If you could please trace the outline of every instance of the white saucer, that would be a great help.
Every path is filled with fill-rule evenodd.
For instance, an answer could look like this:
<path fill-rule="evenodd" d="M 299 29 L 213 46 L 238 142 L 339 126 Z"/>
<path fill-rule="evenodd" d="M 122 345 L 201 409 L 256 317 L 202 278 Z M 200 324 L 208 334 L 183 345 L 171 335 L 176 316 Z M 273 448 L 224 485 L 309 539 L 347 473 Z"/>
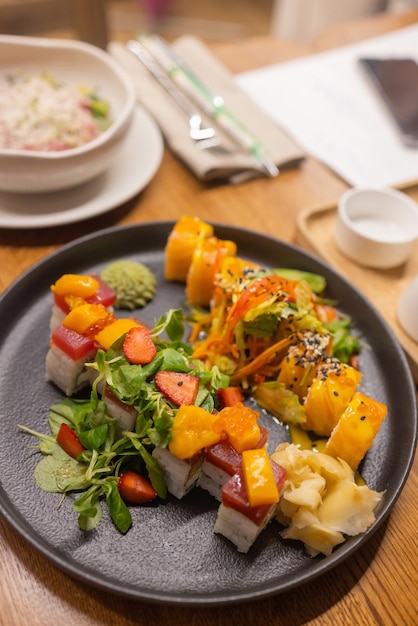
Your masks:
<path fill-rule="evenodd" d="M 44 194 L 20 194 L 0 192 L 0 227 L 9 228 L 42 228 L 77 222 L 106 212 L 124 203 L 142 190 L 150 181 L 158 169 L 163 155 L 163 141 L 161 133 L 153 118 L 142 108 L 137 107 L 131 129 L 120 152 L 109 170 L 92 181 L 70 189 Z"/>

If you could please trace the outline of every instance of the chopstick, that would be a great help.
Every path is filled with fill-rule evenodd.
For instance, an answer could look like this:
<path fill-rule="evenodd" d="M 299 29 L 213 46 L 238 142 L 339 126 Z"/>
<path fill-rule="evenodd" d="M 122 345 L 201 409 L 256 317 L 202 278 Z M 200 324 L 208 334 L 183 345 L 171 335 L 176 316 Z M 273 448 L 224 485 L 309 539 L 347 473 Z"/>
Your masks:
<path fill-rule="evenodd" d="M 215 95 L 208 87 L 190 68 L 185 61 L 164 39 L 157 35 L 145 35 L 138 38 L 154 59 L 166 72 L 177 86 L 181 89 L 198 105 L 209 115 L 213 118 L 218 125 L 225 130 L 234 141 L 254 158 L 267 176 L 275 177 L 279 174 L 279 170 L 260 142 L 230 110 L 226 105 L 222 96 Z"/>
<path fill-rule="evenodd" d="M 192 107 L 188 100 L 183 93 L 164 70 L 162 67 L 143 44 L 136 40 L 129 40 L 126 45 L 127 47 L 143 64 L 189 118 L 189 123 L 194 119 L 198 117 L 197 113 Z M 210 140 L 214 138 L 214 129 L 210 128 L 204 129 L 200 128 L 199 131 L 202 136 L 202 141 Z"/>

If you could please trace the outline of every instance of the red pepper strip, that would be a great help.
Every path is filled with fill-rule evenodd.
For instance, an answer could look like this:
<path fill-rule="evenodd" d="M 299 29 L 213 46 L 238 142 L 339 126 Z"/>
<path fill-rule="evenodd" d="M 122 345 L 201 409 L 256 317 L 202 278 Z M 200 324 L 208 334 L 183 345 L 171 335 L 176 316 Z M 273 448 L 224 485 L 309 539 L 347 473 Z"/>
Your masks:
<path fill-rule="evenodd" d="M 225 388 L 218 388 L 218 396 L 220 403 L 221 407 L 231 407 L 238 403 L 242 403 L 244 400 L 243 394 L 241 388 L 237 386 L 233 386 Z"/>

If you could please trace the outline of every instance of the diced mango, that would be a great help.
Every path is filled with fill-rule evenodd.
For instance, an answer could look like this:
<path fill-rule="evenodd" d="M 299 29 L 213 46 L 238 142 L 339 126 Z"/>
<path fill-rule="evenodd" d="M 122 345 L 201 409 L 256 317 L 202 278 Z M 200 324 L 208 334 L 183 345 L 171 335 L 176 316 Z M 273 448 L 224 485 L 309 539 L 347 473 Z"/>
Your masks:
<path fill-rule="evenodd" d="M 251 507 L 277 503 L 279 500 L 279 492 L 275 480 L 269 457 L 267 452 L 263 447 L 262 449 L 247 450 L 242 453 L 242 464 L 244 480 L 248 499 Z"/>
<path fill-rule="evenodd" d="M 219 426 L 219 417 L 198 406 L 190 405 L 181 405 L 178 410 L 174 419 L 173 423 L 171 440 L 169 444 L 169 449 L 172 454 L 178 458 L 183 460 L 190 459 L 204 448 L 215 444 L 220 441 L 222 434 L 221 428 Z"/>
<path fill-rule="evenodd" d="M 113 319 L 113 315 L 109 313 L 103 305 L 98 304 L 94 305 L 85 303 L 72 309 L 63 320 L 63 326 L 80 334 L 83 335 L 94 330 L 99 331 L 105 325 L 107 321 Z"/>
<path fill-rule="evenodd" d="M 97 291 L 99 287 L 99 282 L 92 276 L 76 274 L 64 274 L 58 279 L 54 285 L 51 285 L 51 290 L 58 296 L 65 296 L 69 295 L 85 299 L 94 295 Z"/>
<path fill-rule="evenodd" d="M 187 276 L 192 259 L 193 253 L 200 241 L 213 235 L 213 227 L 196 217 L 184 216 L 177 221 L 169 235 L 165 249 L 165 264 L 164 271 L 165 279 L 169 281 L 179 281 L 186 282 Z"/>
<path fill-rule="evenodd" d="M 127 332 L 130 328 L 141 325 L 134 320 L 129 318 L 121 318 L 110 324 L 104 327 L 100 332 L 95 335 L 95 339 L 101 346 L 104 350 L 108 350 L 114 342 Z"/>
<path fill-rule="evenodd" d="M 346 461 L 353 470 L 357 469 L 358 465 L 372 444 L 381 424 L 387 415 L 387 407 L 383 404 L 370 398 L 361 392 L 357 392 L 345 410 L 331 434 L 326 445 L 326 453 L 335 457 L 341 458 Z"/>

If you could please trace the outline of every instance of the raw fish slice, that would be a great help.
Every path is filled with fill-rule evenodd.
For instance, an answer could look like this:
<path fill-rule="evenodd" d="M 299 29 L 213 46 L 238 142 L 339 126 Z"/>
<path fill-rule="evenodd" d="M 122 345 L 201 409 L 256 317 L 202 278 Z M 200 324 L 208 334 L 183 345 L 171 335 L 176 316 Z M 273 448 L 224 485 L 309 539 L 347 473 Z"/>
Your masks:
<path fill-rule="evenodd" d="M 207 448 L 206 451 L 198 484 L 202 488 L 206 490 L 220 502 L 222 498 L 222 489 L 226 482 L 237 472 L 241 465 L 242 456 L 233 447 L 229 442 L 225 440 Z M 268 434 L 268 430 L 260 425 L 260 438 L 257 447 L 263 447 L 267 444 Z"/>

